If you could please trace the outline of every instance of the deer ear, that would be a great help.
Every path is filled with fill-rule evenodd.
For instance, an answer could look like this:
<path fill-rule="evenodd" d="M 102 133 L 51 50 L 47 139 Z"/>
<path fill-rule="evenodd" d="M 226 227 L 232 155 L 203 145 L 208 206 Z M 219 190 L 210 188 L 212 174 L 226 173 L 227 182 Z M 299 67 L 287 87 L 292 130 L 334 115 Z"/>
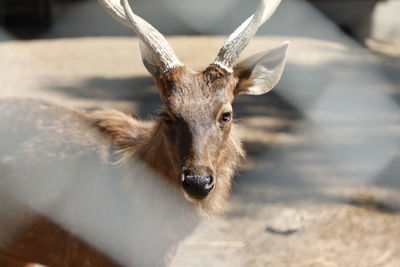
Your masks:
<path fill-rule="evenodd" d="M 234 69 L 234 73 L 240 79 L 234 90 L 234 95 L 236 96 L 241 94 L 260 95 L 272 90 L 279 81 L 284 69 L 286 58 L 286 54 L 289 44 L 288 40 L 278 47 L 271 50 L 259 53 L 244 60 L 236 65 Z"/>

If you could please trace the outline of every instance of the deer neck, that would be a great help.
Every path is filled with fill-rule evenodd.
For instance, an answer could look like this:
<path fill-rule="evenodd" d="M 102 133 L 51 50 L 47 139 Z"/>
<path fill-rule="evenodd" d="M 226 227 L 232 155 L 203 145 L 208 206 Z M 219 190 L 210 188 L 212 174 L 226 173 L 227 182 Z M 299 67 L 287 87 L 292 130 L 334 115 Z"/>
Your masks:
<path fill-rule="evenodd" d="M 162 126 L 160 122 L 155 122 L 153 127 L 149 130 L 145 140 L 142 147 L 138 151 L 137 156 L 151 168 L 169 180 L 173 185 L 177 185 L 179 172 L 179 168 L 178 164 L 179 160 L 174 157 L 173 153 L 171 153 L 171 146 L 169 145 L 164 132 Z"/>

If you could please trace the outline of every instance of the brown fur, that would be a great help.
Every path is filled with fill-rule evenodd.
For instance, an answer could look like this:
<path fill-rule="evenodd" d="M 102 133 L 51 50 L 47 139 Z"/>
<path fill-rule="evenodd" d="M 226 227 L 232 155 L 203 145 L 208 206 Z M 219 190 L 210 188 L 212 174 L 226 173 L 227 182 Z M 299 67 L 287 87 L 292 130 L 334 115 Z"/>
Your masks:
<path fill-rule="evenodd" d="M 162 117 L 150 122 L 139 121 L 118 111 L 109 110 L 105 111 L 94 111 L 86 113 L 87 119 L 105 135 L 118 149 L 117 153 L 123 158 L 138 157 L 166 178 L 177 188 L 182 191 L 179 179 L 182 169 L 186 165 L 196 165 L 196 161 L 202 161 L 199 165 L 209 165 L 216 173 L 216 187 L 205 200 L 197 201 L 207 214 L 220 211 L 230 191 L 232 177 L 235 172 L 240 159 L 245 156 L 238 136 L 235 130 L 236 126 L 230 123 L 223 128 L 223 140 L 216 139 L 215 135 L 220 134 L 215 131 L 210 133 L 205 143 L 196 152 L 191 146 L 192 139 L 180 146 L 173 143 L 172 139 L 179 139 L 186 140 L 185 136 L 180 135 L 182 131 L 178 126 L 170 127 L 165 125 Z M 161 97 L 165 105 L 162 111 L 172 116 L 171 112 L 175 112 L 175 116 L 185 116 L 187 125 L 201 120 L 205 121 L 209 114 L 207 106 L 219 105 L 221 110 L 226 105 L 230 106 L 233 99 L 233 90 L 236 80 L 214 66 L 210 66 L 203 72 L 194 72 L 182 67 L 172 70 L 156 81 L 160 89 Z M 205 136 L 204 131 L 197 136 L 192 136 L 194 140 Z M 184 158 L 192 158 L 188 160 L 192 162 L 184 162 Z M 186 131 L 185 135 L 194 135 Z M 220 113 L 218 107 L 215 113 Z M 208 118 L 210 125 L 213 121 Z"/>
<path fill-rule="evenodd" d="M 164 105 L 160 116 L 153 121 L 139 121 L 121 112 L 113 110 L 87 111 L 70 110 L 29 100 L 23 101 L 12 101 L 0 108 L 5 119 L 3 128 L 12 138 L 20 128 L 26 134 L 26 141 L 18 140 L 18 144 L 10 144 L 10 149 L 17 149 L 12 157 L 0 154 L 0 169 L 3 175 L 8 162 L 20 165 L 23 175 L 51 177 L 53 173 L 45 173 L 49 165 L 61 161 L 74 161 L 77 165 L 87 153 L 96 155 L 105 166 L 111 162 L 117 162 L 121 168 L 129 167 L 132 159 L 141 161 L 160 174 L 177 190 L 191 202 L 192 213 L 212 214 L 221 211 L 230 191 L 232 178 L 244 153 L 234 123 L 230 121 L 225 124 L 220 123 L 221 114 L 232 109 L 231 105 L 238 80 L 235 75 L 228 74 L 214 65 L 201 72 L 194 72 L 183 67 L 177 68 L 155 79 Z M 9 266 L 23 266 L 23 262 L 35 262 L 53 266 L 116 266 L 114 262 L 72 234 L 40 215 L 34 215 L 30 223 L 18 232 L 18 237 L 6 246 L 0 246 L 0 265 Z M 148 236 L 150 242 L 158 242 L 165 238 L 166 243 L 153 253 L 156 259 L 164 257 L 176 243 L 195 227 L 197 219 L 188 213 L 187 206 L 180 208 L 174 205 L 154 214 L 156 217 L 143 218 L 143 224 L 147 221 L 155 222 L 160 232 L 152 237 Z M 211 171 L 215 177 L 215 188 L 203 199 L 193 199 L 186 194 L 182 188 L 180 177 L 184 168 L 188 168 L 202 174 Z M 158 201 L 150 206 L 162 208 Z M 174 220 L 166 218 L 164 214 L 170 214 Z M 106 142 L 100 141 L 99 135 L 105 137 Z M 54 149 L 56 157 L 45 158 L 53 153 Z M 53 249 L 49 255 L 47 246 Z M 24 174 L 24 167 L 29 171 Z M 141 235 L 139 227 L 137 234 Z M 182 202 L 187 201 L 182 197 Z M 147 215 L 152 215 L 152 210 Z"/>
<path fill-rule="evenodd" d="M 205 72 L 195 72 L 182 68 L 178 68 L 155 80 L 160 87 L 160 94 L 164 104 L 161 115 L 153 121 L 139 121 L 121 112 L 114 110 L 84 111 L 69 110 L 45 103 L 38 103 L 32 100 L 14 101 L 0 105 L 4 124 L 5 136 L 14 137 L 21 130 L 27 134 L 26 141 L 19 140 L 14 144 L 10 142 L 10 147 L 2 151 L 14 148 L 13 157 L 0 154 L 0 169 L 3 176 L 8 162 L 20 166 L 22 171 L 26 168 L 29 176 L 45 177 L 55 175 L 46 171 L 49 166 L 65 159 L 80 162 L 87 153 L 97 155 L 104 165 L 110 162 L 118 162 L 121 167 L 129 167 L 131 159 L 138 159 L 157 172 L 192 202 L 192 207 L 198 207 L 202 214 L 209 214 L 221 211 L 230 192 L 231 182 L 239 161 L 244 155 L 234 123 L 230 122 L 223 126 L 218 124 L 218 118 L 225 109 L 230 110 L 236 79 L 211 66 Z M 115 266 L 114 262 L 75 236 L 41 215 L 34 214 L 28 225 L 18 231 L 18 235 L 5 245 L 0 244 L 0 265 L 9 266 L 24 266 L 25 262 L 38 263 L 53 266 Z M 216 188 L 203 200 L 194 200 L 184 194 L 179 177 L 184 166 L 200 172 L 206 167 L 214 172 L 216 177 Z M 152 238 L 162 239 L 179 229 L 179 235 L 174 234 L 172 239 L 154 255 L 161 258 L 181 238 L 193 229 L 198 220 L 183 209 L 174 206 L 174 221 L 163 217 L 166 221 L 158 223 L 161 232 Z M 166 124 L 165 115 L 176 122 L 172 126 Z M 59 156 L 46 158 L 52 150 L 56 150 Z M 100 141 L 98 135 L 105 137 L 108 142 Z M 23 212 L 32 213 L 26 206 Z M 6 223 L 13 223 L 12 215 Z M 161 218 L 144 220 L 152 220 L 157 222 Z M 165 209 L 161 214 L 171 212 Z"/>
<path fill-rule="evenodd" d="M 58 267 L 81 266 L 95 266 L 104 267 L 117 266 L 111 259 L 99 252 L 76 236 L 72 235 L 54 223 L 41 216 L 36 218 L 29 226 L 21 230 L 18 234 L 7 247 L 0 250 L 0 266 L 5 267 L 21 267 L 36 266 L 32 263 L 39 263 L 46 266 Z"/>

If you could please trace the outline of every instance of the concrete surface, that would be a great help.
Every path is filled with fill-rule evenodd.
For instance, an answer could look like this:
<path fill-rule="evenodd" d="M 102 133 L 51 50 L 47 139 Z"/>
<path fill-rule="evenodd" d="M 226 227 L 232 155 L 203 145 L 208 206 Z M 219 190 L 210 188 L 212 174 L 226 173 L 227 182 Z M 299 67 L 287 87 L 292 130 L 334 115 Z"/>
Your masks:
<path fill-rule="evenodd" d="M 400 2 L 396 0 L 387 0 L 379 3 L 374 11 L 372 25 L 371 37 L 375 39 L 379 40 L 399 46 L 400 42 L 400 20 L 398 17 L 400 10 Z"/>
<path fill-rule="evenodd" d="M 277 89 L 266 96 L 240 96 L 234 106 L 237 120 L 243 127 L 243 136 L 248 158 L 236 178 L 230 204 L 224 215 L 206 220 L 179 248 L 171 266 L 400 266 L 399 224 L 400 220 L 400 158 L 399 67 L 396 55 L 377 57 L 338 31 L 336 27 L 303 1 L 286 1 L 264 30 L 280 34 L 256 38 L 245 51 L 244 56 L 272 47 L 287 39 L 292 42 L 286 71 Z M 0 45 L 0 97 L 39 97 L 79 108 L 110 107 L 137 114 L 144 119 L 160 105 L 157 93 L 141 62 L 136 39 L 128 37 L 101 37 L 18 41 L 3 33 Z M 168 38 L 182 61 L 196 69 L 206 66 L 215 56 L 225 37 L 189 37 L 181 36 Z M 62 22 L 66 26 L 74 18 L 82 18 L 71 14 Z M 282 25 L 271 30 L 274 25 Z"/>

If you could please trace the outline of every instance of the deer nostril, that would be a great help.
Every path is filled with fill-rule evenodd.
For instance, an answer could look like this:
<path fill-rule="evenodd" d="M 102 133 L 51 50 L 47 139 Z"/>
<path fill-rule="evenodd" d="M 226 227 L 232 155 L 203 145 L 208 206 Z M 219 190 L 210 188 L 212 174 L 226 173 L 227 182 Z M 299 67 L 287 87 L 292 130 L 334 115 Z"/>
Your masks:
<path fill-rule="evenodd" d="M 211 176 L 207 176 L 209 177 L 209 181 L 208 182 L 205 186 L 207 188 L 211 188 L 211 189 L 213 188 L 215 184 L 213 176 L 209 175 Z"/>

